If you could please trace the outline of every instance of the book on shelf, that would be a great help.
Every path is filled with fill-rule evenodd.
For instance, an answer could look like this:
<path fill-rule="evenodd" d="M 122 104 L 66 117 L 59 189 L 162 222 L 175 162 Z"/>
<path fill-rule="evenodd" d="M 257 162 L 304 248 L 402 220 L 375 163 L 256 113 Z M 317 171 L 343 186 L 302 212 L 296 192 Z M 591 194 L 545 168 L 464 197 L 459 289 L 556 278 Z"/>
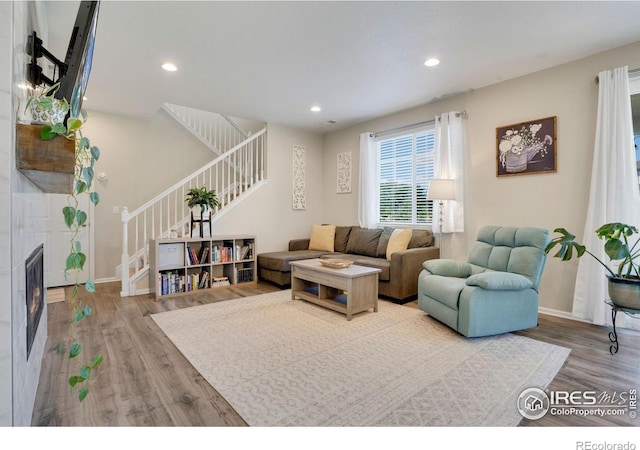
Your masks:
<path fill-rule="evenodd" d="M 206 271 L 202 271 L 200 275 L 200 281 L 198 285 L 198 289 L 203 289 L 208 287 L 209 274 L 210 273 Z"/>
<path fill-rule="evenodd" d="M 253 245 L 249 243 L 241 247 L 240 256 L 240 260 L 243 260 L 252 259 L 253 251 Z"/>
<path fill-rule="evenodd" d="M 228 277 L 224 276 L 222 277 L 213 277 L 212 280 L 212 287 L 229 286 L 230 284 Z"/>

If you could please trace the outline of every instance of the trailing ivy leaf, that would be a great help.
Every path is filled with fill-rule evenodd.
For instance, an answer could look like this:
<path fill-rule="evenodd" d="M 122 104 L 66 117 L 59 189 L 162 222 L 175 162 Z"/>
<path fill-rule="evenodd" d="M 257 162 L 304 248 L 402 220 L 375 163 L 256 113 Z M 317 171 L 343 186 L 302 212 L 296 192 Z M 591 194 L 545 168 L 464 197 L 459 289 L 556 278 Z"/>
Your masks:
<path fill-rule="evenodd" d="M 74 343 L 71 347 L 69 353 L 69 358 L 73 358 L 78 356 L 81 352 L 82 350 L 82 346 L 78 343 Z"/>
<path fill-rule="evenodd" d="M 53 106 L 53 98 L 48 96 L 42 96 L 38 101 L 38 106 L 42 109 L 46 111 L 51 111 L 51 110 Z"/>
<path fill-rule="evenodd" d="M 66 269 L 64 270 L 70 270 L 79 269 L 80 267 L 80 258 L 78 254 L 76 253 L 71 253 L 67 256 L 66 263 Z"/>
<path fill-rule="evenodd" d="M 90 279 L 86 281 L 85 286 L 86 291 L 91 293 L 95 292 L 95 282 L 92 280 Z"/>
<path fill-rule="evenodd" d="M 98 366 L 103 362 L 103 359 L 102 355 L 96 355 L 93 360 L 92 364 L 91 365 L 92 368 L 96 368 Z"/>
<path fill-rule="evenodd" d="M 86 191 L 87 189 L 87 184 L 80 180 L 77 180 L 76 185 L 76 193 L 79 194 L 80 194 Z"/>
<path fill-rule="evenodd" d="M 92 310 L 90 306 L 89 305 L 85 305 L 84 309 L 83 309 L 85 317 L 86 316 L 90 316 L 92 314 Z"/>
<path fill-rule="evenodd" d="M 76 253 L 80 253 L 81 251 L 81 243 L 80 241 L 76 241 L 75 244 Z"/>
<path fill-rule="evenodd" d="M 77 284 L 73 286 L 72 293 L 72 298 L 76 298 L 78 292 L 78 288 Z"/>
<path fill-rule="evenodd" d="M 85 223 L 87 219 L 87 215 L 84 211 L 80 210 L 77 210 L 76 215 L 76 220 L 79 227 L 85 224 Z"/>
<path fill-rule="evenodd" d="M 87 380 L 90 378 L 91 371 L 91 367 L 84 365 L 86 366 L 81 367 L 79 371 L 80 376 Z"/>
<path fill-rule="evenodd" d="M 77 253 L 78 257 L 78 270 L 83 270 L 85 262 L 86 262 L 86 256 L 85 254 L 80 252 L 81 253 Z"/>
<path fill-rule="evenodd" d="M 64 347 L 62 343 L 58 343 L 56 347 L 56 353 L 58 354 L 62 354 L 64 350 Z"/>
<path fill-rule="evenodd" d="M 85 399 L 89 392 L 89 388 L 88 387 L 84 387 L 86 388 L 81 389 L 79 393 L 79 401 L 81 402 Z"/>
<path fill-rule="evenodd" d="M 98 193 L 94 191 L 89 194 L 90 199 L 93 204 L 96 205 L 99 203 L 100 199 L 99 195 Z"/>
<path fill-rule="evenodd" d="M 99 160 L 100 155 L 100 151 L 98 147 L 94 146 L 92 146 L 90 150 L 92 158 L 96 161 Z"/>
<path fill-rule="evenodd" d="M 67 227 L 71 228 L 75 218 L 76 214 L 76 209 L 70 206 L 67 206 L 63 208 L 63 210 L 64 220 Z"/>
<path fill-rule="evenodd" d="M 75 117 L 70 117 L 67 121 L 67 127 L 69 131 L 74 131 L 82 127 L 83 122 L 79 119 Z"/>
<path fill-rule="evenodd" d="M 57 134 L 64 135 L 67 133 L 67 128 L 61 123 L 56 123 L 52 128 L 52 132 Z"/>
<path fill-rule="evenodd" d="M 82 175 L 88 187 L 92 184 L 94 177 L 94 171 L 92 167 L 87 167 L 82 169 Z"/>
<path fill-rule="evenodd" d="M 90 142 L 88 138 L 84 137 L 83 137 L 78 141 L 78 145 L 80 149 L 85 149 L 90 147 Z"/>
<path fill-rule="evenodd" d="M 56 137 L 56 133 L 52 131 L 52 127 L 47 125 L 48 126 L 44 126 L 41 130 L 41 139 L 47 141 L 45 140 L 50 140 Z"/>
<path fill-rule="evenodd" d="M 69 385 L 70 383 L 71 387 L 75 387 L 77 383 L 79 383 L 85 381 L 85 379 L 80 376 L 76 375 L 69 377 Z"/>
<path fill-rule="evenodd" d="M 81 321 L 83 319 L 84 315 L 84 311 L 80 310 L 75 313 L 75 321 L 76 323 Z"/>

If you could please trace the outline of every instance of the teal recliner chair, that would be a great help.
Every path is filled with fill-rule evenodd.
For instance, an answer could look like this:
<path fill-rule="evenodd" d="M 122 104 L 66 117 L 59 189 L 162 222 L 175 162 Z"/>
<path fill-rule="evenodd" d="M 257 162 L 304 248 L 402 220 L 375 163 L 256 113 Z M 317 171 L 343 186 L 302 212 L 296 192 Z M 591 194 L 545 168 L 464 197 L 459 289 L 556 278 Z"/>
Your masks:
<path fill-rule="evenodd" d="M 421 310 L 467 337 L 476 337 L 500 334 L 535 327 L 538 322 L 538 288 L 546 260 L 545 248 L 551 238 L 548 230 L 534 227 L 508 227 L 486 226 L 479 230 L 478 236 L 470 251 L 467 262 L 448 259 L 441 259 L 425 261 L 418 282 L 418 303 Z"/>

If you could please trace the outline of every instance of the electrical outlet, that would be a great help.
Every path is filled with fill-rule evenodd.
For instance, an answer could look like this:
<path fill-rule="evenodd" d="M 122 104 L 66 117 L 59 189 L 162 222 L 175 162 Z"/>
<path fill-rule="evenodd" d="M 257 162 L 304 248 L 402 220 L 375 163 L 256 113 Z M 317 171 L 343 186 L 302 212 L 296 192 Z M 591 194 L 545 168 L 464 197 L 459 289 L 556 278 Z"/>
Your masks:
<path fill-rule="evenodd" d="M 113 206 L 112 211 L 113 214 L 116 215 L 120 214 L 120 210 L 119 206 Z"/>

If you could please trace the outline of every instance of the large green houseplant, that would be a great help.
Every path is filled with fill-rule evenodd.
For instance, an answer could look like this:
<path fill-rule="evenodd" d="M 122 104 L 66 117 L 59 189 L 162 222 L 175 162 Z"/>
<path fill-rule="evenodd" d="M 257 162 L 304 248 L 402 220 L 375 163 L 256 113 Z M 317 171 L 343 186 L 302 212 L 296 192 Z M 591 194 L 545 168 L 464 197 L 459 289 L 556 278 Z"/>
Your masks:
<path fill-rule="evenodd" d="M 630 243 L 629 238 L 639 232 L 635 226 L 617 222 L 602 225 L 595 231 L 598 237 L 604 241 L 604 250 L 610 261 L 617 263 L 617 270 L 613 270 L 604 262 L 590 251 L 583 245 L 575 241 L 575 236 L 563 228 L 556 228 L 554 232 L 561 234 L 552 240 L 544 250 L 547 254 L 556 246 L 561 247 L 553 256 L 565 261 L 572 259 L 574 255 L 578 258 L 587 253 L 605 268 L 608 281 L 608 288 L 610 299 L 613 303 L 621 307 L 636 309 L 640 309 L 640 249 L 638 249 L 640 238 Z"/>
<path fill-rule="evenodd" d="M 31 97 L 25 107 L 29 108 L 35 106 L 49 122 L 41 128 L 41 140 L 49 140 L 59 136 L 75 141 L 75 160 L 73 189 L 67 196 L 68 201 L 62 212 L 65 224 L 70 229 L 69 250 L 65 264 L 65 276 L 74 278 L 70 304 L 73 311 L 73 318 L 70 324 L 70 331 L 67 341 L 58 345 L 57 349 L 60 353 L 67 352 L 69 358 L 78 363 L 78 372 L 69 378 L 68 382 L 72 388 L 77 390 L 80 402 L 88 395 L 92 372 L 103 362 L 103 356 L 99 354 L 84 360 L 81 356 L 83 348 L 75 333 L 75 327 L 82 319 L 92 314 L 92 309 L 79 298 L 80 276 L 87 259 L 77 238 L 88 217 L 86 212 L 79 208 L 79 195 L 88 195 L 91 202 L 96 206 L 99 201 L 99 194 L 91 189 L 94 178 L 94 166 L 100 155 L 99 148 L 91 145 L 90 140 L 83 135 L 82 128 L 86 120 L 86 115 L 80 108 L 80 92 L 76 87 L 69 102 L 65 99 L 59 100 L 54 97 L 59 84 L 55 84 L 43 92 Z M 87 292 L 95 292 L 95 284 L 93 280 L 87 280 L 84 285 Z M 53 118 L 62 116 L 67 118 L 61 122 Z"/>
<path fill-rule="evenodd" d="M 200 235 L 203 236 L 203 231 L 202 226 L 206 211 L 212 212 L 214 208 L 220 204 L 215 189 L 209 189 L 205 186 L 201 187 L 195 187 L 190 189 L 187 194 L 185 201 L 190 208 L 200 207 Z M 191 215 L 192 225 L 193 230 L 193 212 Z"/>

